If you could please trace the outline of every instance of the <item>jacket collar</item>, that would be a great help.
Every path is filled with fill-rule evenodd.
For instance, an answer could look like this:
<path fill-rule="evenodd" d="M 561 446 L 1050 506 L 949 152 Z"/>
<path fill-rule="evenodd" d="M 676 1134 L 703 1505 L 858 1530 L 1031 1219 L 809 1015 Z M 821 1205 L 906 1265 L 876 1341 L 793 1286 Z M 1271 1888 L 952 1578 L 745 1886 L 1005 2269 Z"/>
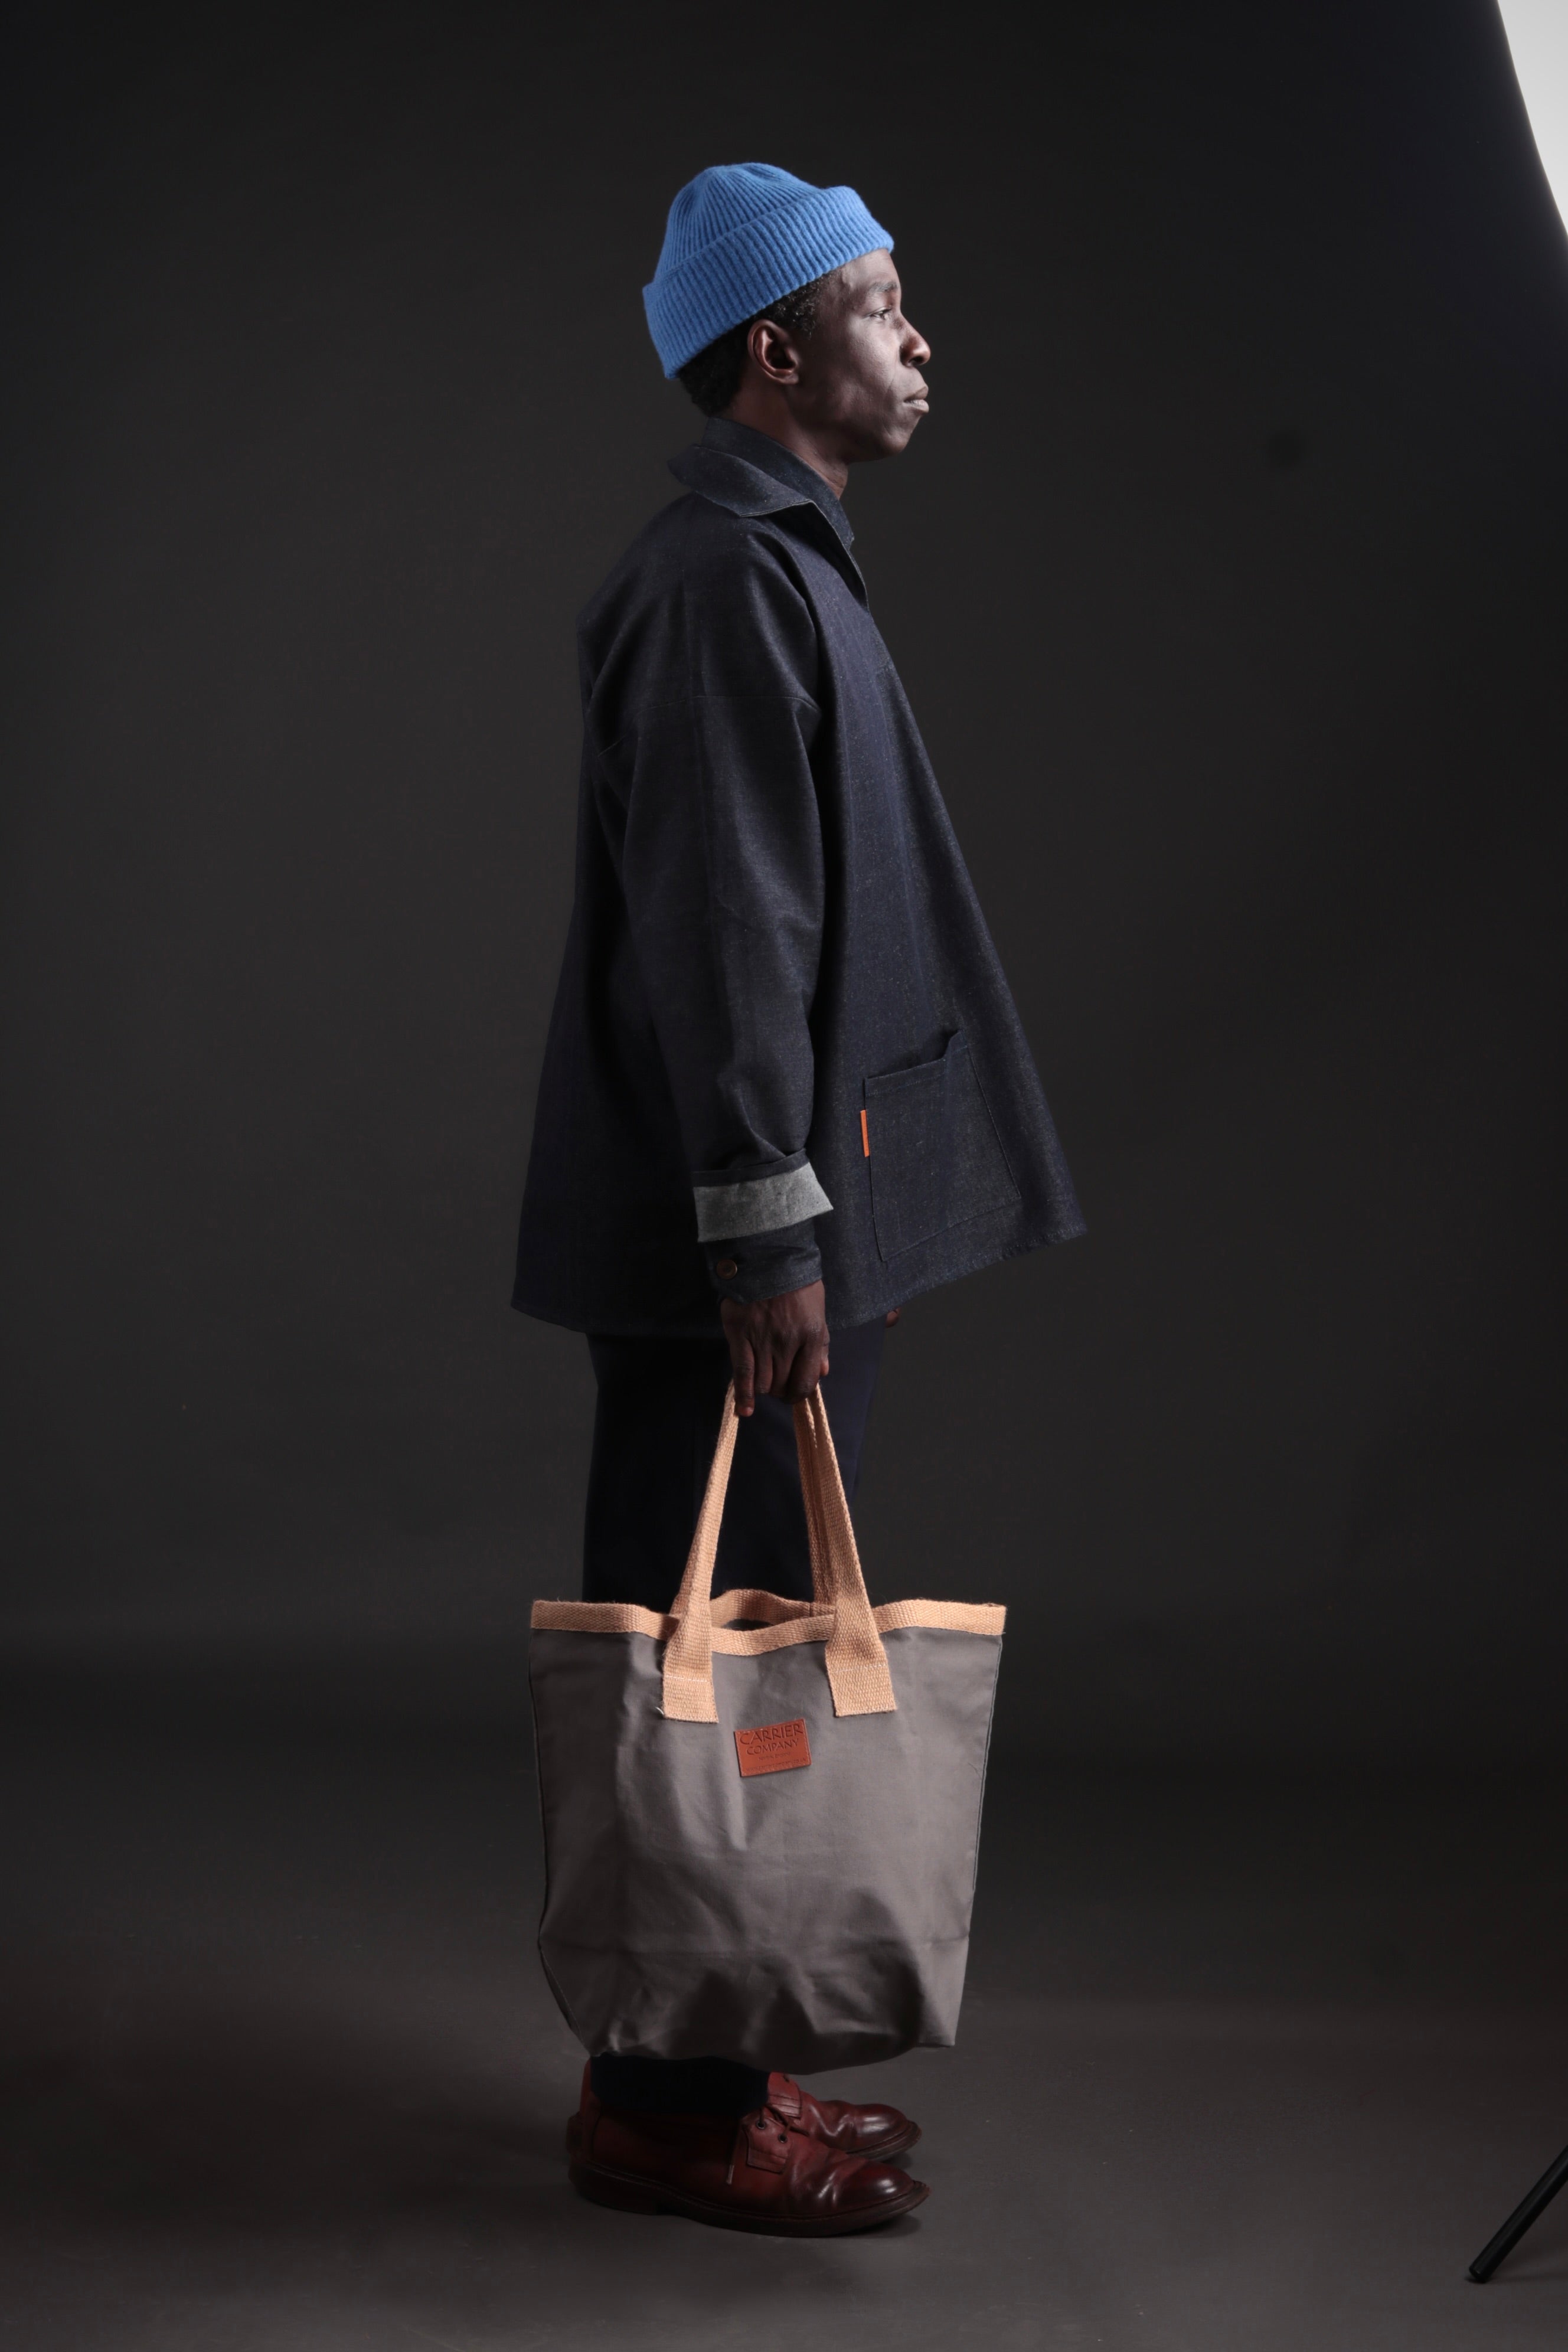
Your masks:
<path fill-rule="evenodd" d="M 780 444 L 752 428 L 721 418 L 709 419 L 702 440 L 669 461 L 670 470 L 687 488 L 737 514 L 760 516 L 814 508 L 831 530 L 842 567 L 863 599 L 864 581 L 850 551 L 854 535 L 841 503 L 820 475 Z"/>

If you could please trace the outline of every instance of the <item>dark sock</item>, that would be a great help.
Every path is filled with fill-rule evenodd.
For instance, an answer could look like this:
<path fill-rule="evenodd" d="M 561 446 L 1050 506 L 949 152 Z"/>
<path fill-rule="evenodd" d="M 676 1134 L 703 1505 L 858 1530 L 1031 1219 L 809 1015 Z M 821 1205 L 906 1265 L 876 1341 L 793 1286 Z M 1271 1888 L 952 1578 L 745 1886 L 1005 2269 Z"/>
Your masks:
<path fill-rule="evenodd" d="M 591 2059 L 591 2085 L 595 2095 L 605 2107 L 646 2113 L 740 2116 L 760 2107 L 766 2101 L 768 2073 L 716 2057 L 674 2062 L 608 2053 Z"/>

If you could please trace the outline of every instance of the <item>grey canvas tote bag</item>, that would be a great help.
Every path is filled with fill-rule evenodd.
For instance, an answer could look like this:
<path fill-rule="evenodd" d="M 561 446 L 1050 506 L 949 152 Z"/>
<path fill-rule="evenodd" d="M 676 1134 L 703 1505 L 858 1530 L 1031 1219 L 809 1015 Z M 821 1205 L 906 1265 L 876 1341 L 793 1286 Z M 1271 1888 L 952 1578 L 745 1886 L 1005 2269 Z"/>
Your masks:
<path fill-rule="evenodd" d="M 671 2059 L 711 2055 L 796 2073 L 857 2063 L 954 2041 L 967 1955 L 984 1781 L 1005 1612 L 1002 1607 L 916 1600 L 870 1606 L 823 1404 L 814 1396 L 795 1409 L 816 1598 L 809 1603 L 748 1590 L 711 1597 L 714 1560 L 737 1429 L 731 1391 L 683 1581 L 668 1617 L 630 1604 L 538 1601 L 531 1611 L 531 1674 L 547 1869 L 540 1954 L 561 2010 L 585 2049 Z"/>

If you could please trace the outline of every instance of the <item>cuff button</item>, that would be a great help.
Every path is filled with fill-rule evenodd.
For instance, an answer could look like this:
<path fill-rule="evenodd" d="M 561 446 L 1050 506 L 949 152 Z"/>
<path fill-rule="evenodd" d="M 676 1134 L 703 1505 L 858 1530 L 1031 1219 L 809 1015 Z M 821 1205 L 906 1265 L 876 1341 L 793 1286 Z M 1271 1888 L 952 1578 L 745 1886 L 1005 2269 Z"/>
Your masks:
<path fill-rule="evenodd" d="M 715 1271 L 720 1279 L 733 1278 L 739 1272 L 738 1263 L 733 1258 L 725 1258 L 717 1262 Z"/>

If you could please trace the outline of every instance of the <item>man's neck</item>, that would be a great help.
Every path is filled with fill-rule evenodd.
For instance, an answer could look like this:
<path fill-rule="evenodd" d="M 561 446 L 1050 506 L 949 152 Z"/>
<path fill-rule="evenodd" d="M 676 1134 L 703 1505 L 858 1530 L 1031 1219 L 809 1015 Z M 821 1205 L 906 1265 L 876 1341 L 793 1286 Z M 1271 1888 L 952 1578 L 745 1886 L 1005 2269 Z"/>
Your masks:
<path fill-rule="evenodd" d="M 771 389 L 745 384 L 725 414 L 726 419 L 764 435 L 786 449 L 819 475 L 841 500 L 848 479 L 848 463 L 797 420 L 786 403 L 772 394 Z"/>

